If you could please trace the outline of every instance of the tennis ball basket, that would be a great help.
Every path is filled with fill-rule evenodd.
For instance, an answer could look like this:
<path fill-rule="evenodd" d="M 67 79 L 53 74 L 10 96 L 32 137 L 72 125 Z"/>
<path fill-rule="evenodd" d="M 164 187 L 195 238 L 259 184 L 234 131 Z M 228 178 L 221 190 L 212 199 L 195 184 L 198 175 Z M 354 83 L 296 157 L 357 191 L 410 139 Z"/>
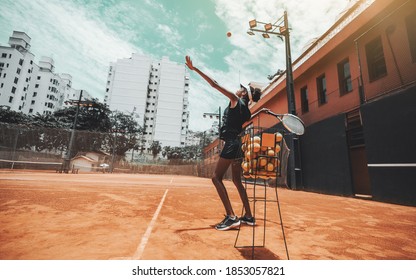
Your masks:
<path fill-rule="evenodd" d="M 246 248 L 250 247 L 252 250 L 252 259 L 254 259 L 254 247 L 265 247 L 267 202 L 276 202 L 278 210 L 279 217 L 287 258 L 289 261 L 289 254 L 284 231 L 283 221 L 281 213 L 277 190 L 277 186 L 283 186 L 287 187 L 287 168 L 290 151 L 285 141 L 285 136 L 294 137 L 288 134 L 303 135 L 305 128 L 303 122 L 297 116 L 290 114 L 278 114 L 274 113 L 265 107 L 252 116 L 251 120 L 260 113 L 265 113 L 277 118 L 279 123 L 273 127 L 269 128 L 260 127 L 260 118 L 258 118 L 258 126 L 254 126 L 254 122 L 250 123 L 244 130 L 241 135 L 241 147 L 243 160 L 241 164 L 246 190 L 248 190 L 248 185 L 254 185 L 249 189 L 252 195 L 248 195 L 249 201 L 253 202 L 252 213 L 256 221 L 262 223 L 263 231 L 261 242 L 256 241 L 256 227 L 252 226 L 252 235 L 250 245 L 239 245 L 239 239 L 241 227 L 239 227 L 234 246 L 236 248 Z M 271 200 L 267 198 L 266 186 L 274 187 L 276 200 Z M 264 202 L 263 211 L 259 213 L 264 217 L 260 220 L 256 212 L 256 202 Z M 264 186 L 264 190 L 263 194 L 256 193 L 257 185 Z M 275 184 L 269 184 L 275 179 Z M 242 216 L 244 213 L 244 206 L 242 210 Z"/>
<path fill-rule="evenodd" d="M 246 128 L 241 137 L 243 158 L 241 166 L 243 171 L 243 177 L 247 179 L 267 179 L 286 178 L 286 169 L 289 152 L 288 148 L 283 137 L 284 132 L 274 128 L 268 128 L 249 126 L 251 127 Z"/>
<path fill-rule="evenodd" d="M 296 116 L 291 114 L 277 114 L 264 107 L 252 116 L 252 120 L 261 113 L 265 113 L 278 119 L 280 125 L 270 128 L 265 128 L 260 126 L 260 118 L 258 118 L 258 126 L 254 126 L 254 122 L 247 126 L 243 132 L 241 138 L 242 145 L 243 159 L 241 166 L 243 171 L 243 177 L 247 179 L 276 179 L 276 185 L 286 185 L 288 159 L 290 151 L 285 142 L 284 137 L 285 133 L 291 133 L 295 135 L 303 135 L 305 130 L 304 122 Z"/>

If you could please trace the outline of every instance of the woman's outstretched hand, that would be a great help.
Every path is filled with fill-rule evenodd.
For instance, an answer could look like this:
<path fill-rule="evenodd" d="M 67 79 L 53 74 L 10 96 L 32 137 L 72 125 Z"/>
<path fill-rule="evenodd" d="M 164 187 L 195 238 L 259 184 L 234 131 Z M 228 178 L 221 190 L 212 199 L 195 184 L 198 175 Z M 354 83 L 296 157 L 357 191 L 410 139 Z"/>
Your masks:
<path fill-rule="evenodd" d="M 188 56 L 186 56 L 186 63 L 187 67 L 191 70 L 194 70 L 195 68 L 193 65 L 191 58 Z"/>

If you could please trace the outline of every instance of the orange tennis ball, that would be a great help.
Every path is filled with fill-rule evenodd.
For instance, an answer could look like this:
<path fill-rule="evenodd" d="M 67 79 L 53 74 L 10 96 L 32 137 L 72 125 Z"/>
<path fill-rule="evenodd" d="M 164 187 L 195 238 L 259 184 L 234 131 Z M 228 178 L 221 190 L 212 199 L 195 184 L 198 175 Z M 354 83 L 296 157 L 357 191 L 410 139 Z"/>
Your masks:
<path fill-rule="evenodd" d="M 260 151 L 260 147 L 261 148 L 259 143 L 254 142 L 252 145 L 252 151 L 256 152 L 256 153 Z"/>
<path fill-rule="evenodd" d="M 275 136 L 276 142 L 280 142 L 281 141 L 283 137 L 281 133 L 277 132 L 276 131 Z"/>
<path fill-rule="evenodd" d="M 267 159 L 263 157 L 261 158 L 260 158 L 258 162 L 261 167 L 263 167 L 267 165 Z"/>
<path fill-rule="evenodd" d="M 273 171 L 274 171 L 275 167 L 273 163 L 268 163 L 266 166 L 266 170 L 270 172 Z"/>
<path fill-rule="evenodd" d="M 247 162 L 243 162 L 242 164 L 242 168 L 246 173 L 249 169 L 249 163 Z"/>
<path fill-rule="evenodd" d="M 276 158 L 276 160 L 275 158 L 272 162 L 277 168 L 280 164 L 280 160 Z"/>
<path fill-rule="evenodd" d="M 275 155 L 275 151 L 271 149 L 270 148 L 267 152 L 267 155 L 270 156 L 274 156 Z"/>
<path fill-rule="evenodd" d="M 241 148 L 243 149 L 241 150 L 245 152 L 247 150 L 247 146 L 244 142 L 244 144 L 242 144 Z"/>
<path fill-rule="evenodd" d="M 275 151 L 276 154 L 280 152 L 281 148 L 278 144 L 277 146 L 276 144 Z"/>
<path fill-rule="evenodd" d="M 257 156 L 257 154 L 253 152 L 249 151 L 247 151 L 246 154 L 245 153 L 247 159 L 250 160 L 255 159 Z"/>

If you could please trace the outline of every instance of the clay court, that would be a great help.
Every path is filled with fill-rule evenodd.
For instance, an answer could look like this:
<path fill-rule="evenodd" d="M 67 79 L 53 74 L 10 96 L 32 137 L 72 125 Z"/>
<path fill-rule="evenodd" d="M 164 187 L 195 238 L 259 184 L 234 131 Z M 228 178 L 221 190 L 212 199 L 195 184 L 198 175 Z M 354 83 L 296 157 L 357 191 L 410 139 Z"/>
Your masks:
<path fill-rule="evenodd" d="M 224 211 L 210 179 L 182 176 L 130 174 L 63 174 L 48 172 L 8 171 L 4 170 L 0 172 L 0 260 L 105 260 L 111 259 L 174 260 L 240 260 L 252 258 L 252 248 L 234 248 L 237 230 L 217 231 L 212 227 L 222 220 Z M 353 198 L 324 195 L 278 188 L 278 194 L 290 260 L 395 260 L 416 259 L 416 208 Z M 276 202 L 267 202 L 265 248 L 255 248 L 255 259 L 287 259 Z M 246 225 L 241 227 L 237 247 L 252 246 L 252 228 Z M 258 224 L 256 228 L 256 245 L 263 239 L 263 202 L 257 202 L 256 209 Z M 225 182 L 236 212 L 242 211 L 238 195 L 231 182 Z M 268 197 L 273 198 L 275 193 L 273 188 L 266 188 Z M 251 185 L 248 189 L 249 195 L 252 191 Z M 257 187 L 258 192 L 265 189 Z"/>

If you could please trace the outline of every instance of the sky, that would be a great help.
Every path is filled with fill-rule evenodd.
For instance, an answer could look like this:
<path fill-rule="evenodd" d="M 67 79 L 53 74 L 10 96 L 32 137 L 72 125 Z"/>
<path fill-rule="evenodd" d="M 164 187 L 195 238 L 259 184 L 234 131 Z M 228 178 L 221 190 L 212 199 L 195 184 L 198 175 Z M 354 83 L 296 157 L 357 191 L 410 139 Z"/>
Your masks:
<path fill-rule="evenodd" d="M 94 97 L 103 101 L 109 65 L 118 59 L 131 57 L 132 53 L 144 54 L 156 60 L 166 57 L 180 64 L 185 63 L 185 56 L 190 55 L 195 65 L 230 91 L 235 92 L 241 83 L 245 85 L 252 81 L 264 84 L 270 83 L 266 76 L 273 74 L 279 69 L 285 69 L 285 49 L 284 42 L 275 36 L 265 40 L 259 33 L 252 37 L 246 33 L 249 27 L 248 22 L 253 19 L 264 22 L 275 23 L 287 10 L 290 32 L 292 61 L 299 57 L 311 43 L 329 29 L 354 0 L 164 0 L 0 0 L 0 45 L 7 46 L 8 40 L 14 30 L 25 32 L 31 39 L 31 51 L 35 56 L 35 64 L 43 56 L 53 57 L 55 64 L 55 73 L 69 73 L 73 78 L 72 82 L 73 88 L 86 90 Z M 204 131 L 211 127 L 213 120 L 203 118 L 203 113 L 217 113 L 228 105 L 229 101 L 194 72 L 190 72 L 189 110 L 190 114 L 189 129 L 195 131 Z M 226 36 L 227 32 L 231 32 L 231 37 Z"/>

